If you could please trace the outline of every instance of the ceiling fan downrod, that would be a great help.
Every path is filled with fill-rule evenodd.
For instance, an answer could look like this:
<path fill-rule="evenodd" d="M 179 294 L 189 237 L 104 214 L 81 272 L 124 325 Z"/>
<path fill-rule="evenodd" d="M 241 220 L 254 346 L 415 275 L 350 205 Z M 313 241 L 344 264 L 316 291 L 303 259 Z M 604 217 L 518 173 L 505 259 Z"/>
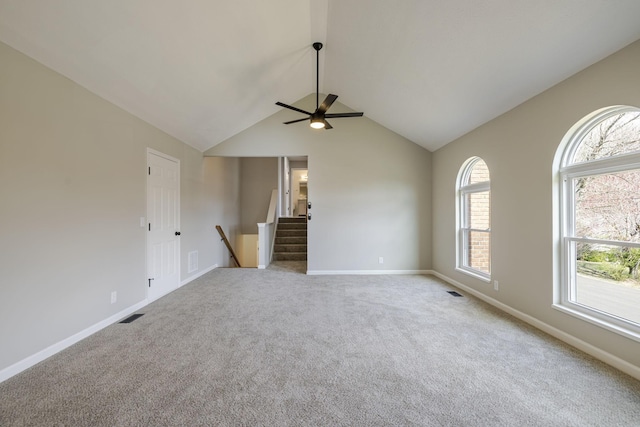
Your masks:
<path fill-rule="evenodd" d="M 316 109 L 318 109 L 319 105 L 319 51 L 323 48 L 323 44 L 319 42 L 315 42 L 314 44 L 313 42 L 313 47 L 316 51 L 317 58 L 316 65 Z"/>

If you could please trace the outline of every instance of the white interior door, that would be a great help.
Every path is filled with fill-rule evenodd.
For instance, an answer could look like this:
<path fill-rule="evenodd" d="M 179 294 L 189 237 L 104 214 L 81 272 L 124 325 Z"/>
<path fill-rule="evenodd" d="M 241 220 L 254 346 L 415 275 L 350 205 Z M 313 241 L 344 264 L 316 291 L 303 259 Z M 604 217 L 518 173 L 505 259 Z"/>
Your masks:
<path fill-rule="evenodd" d="M 179 226 L 180 222 L 179 214 L 180 210 L 180 165 L 178 160 L 149 149 L 148 154 L 147 207 L 148 230 L 147 247 L 148 277 L 148 300 L 152 301 L 176 289 L 179 285 L 180 274 L 179 270 L 180 248 L 179 242 L 180 232 Z"/>

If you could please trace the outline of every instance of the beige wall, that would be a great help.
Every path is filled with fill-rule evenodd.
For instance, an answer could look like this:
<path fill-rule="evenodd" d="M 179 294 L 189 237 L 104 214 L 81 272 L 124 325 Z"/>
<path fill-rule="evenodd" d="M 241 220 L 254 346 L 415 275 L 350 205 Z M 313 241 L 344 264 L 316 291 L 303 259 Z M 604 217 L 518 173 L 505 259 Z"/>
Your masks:
<path fill-rule="evenodd" d="M 433 268 L 442 274 L 561 331 L 608 352 L 640 368 L 640 343 L 587 323 L 553 309 L 553 284 L 557 274 L 554 264 L 556 259 L 557 240 L 554 236 L 554 184 L 553 163 L 558 145 L 569 128 L 587 114 L 603 107 L 622 104 L 640 106 L 640 41 L 589 68 L 437 151 L 433 155 Z M 491 173 L 492 278 L 501 284 L 497 293 L 491 285 L 455 271 L 455 186 L 457 173 L 464 162 L 472 156 L 480 156 L 486 161 Z"/>
<path fill-rule="evenodd" d="M 258 268 L 258 234 L 242 234 L 237 236 L 235 240 L 234 251 L 242 268 Z"/>
<path fill-rule="evenodd" d="M 231 158 L 202 158 L 199 152 L 199 157 L 204 163 L 204 191 L 198 199 L 198 203 L 191 211 L 194 216 L 193 220 L 187 224 L 194 224 L 195 229 L 192 234 L 199 239 L 196 247 L 204 248 L 205 260 L 204 268 L 215 264 L 221 267 L 231 267 L 235 266 L 225 245 L 221 240 L 215 226 L 220 224 L 230 242 L 235 241 L 236 236 L 241 233 L 240 210 L 240 186 L 241 180 L 240 173 L 241 169 L 239 159 Z M 184 254 L 184 248 L 189 248 L 183 240 L 181 248 L 183 252 L 183 272 L 187 272 L 186 265 L 187 260 Z M 186 225 L 184 219 L 181 226 L 184 230 Z M 186 208 L 182 207 L 183 213 Z"/>
<path fill-rule="evenodd" d="M 241 172 L 240 202 L 242 234 L 257 234 L 258 230 L 257 223 L 262 223 L 266 221 L 272 191 L 278 188 L 278 160 L 276 156 L 269 158 L 240 158 Z"/>
<path fill-rule="evenodd" d="M 334 130 L 312 130 L 305 122 L 285 126 L 281 122 L 300 117 L 287 109 L 279 112 L 207 151 L 204 155 L 219 156 L 308 156 L 308 191 L 312 217 L 308 227 L 308 269 L 313 272 L 362 271 L 396 271 L 427 270 L 431 268 L 431 156 L 430 152 L 366 118 L 342 118 L 331 120 Z M 295 105 L 304 109 L 313 109 L 316 95 L 310 95 Z M 336 102 L 331 111 L 348 111 L 345 107 Z M 378 264 L 378 257 L 384 257 L 384 264 Z"/>
<path fill-rule="evenodd" d="M 139 217 L 146 217 L 146 151 L 148 146 L 181 160 L 181 280 L 187 280 L 187 253 L 196 249 L 199 253 L 199 269 L 194 275 L 215 265 L 224 265 L 229 262 L 213 226 L 218 223 L 238 231 L 239 163 L 236 159 L 204 159 L 201 153 L 145 123 L 0 42 L 0 195 L 1 201 L 0 310 L 0 371 L 145 300 L 147 291 L 146 270 L 146 234 Z M 112 291 L 117 291 L 117 302 L 111 305 L 110 298 Z"/>

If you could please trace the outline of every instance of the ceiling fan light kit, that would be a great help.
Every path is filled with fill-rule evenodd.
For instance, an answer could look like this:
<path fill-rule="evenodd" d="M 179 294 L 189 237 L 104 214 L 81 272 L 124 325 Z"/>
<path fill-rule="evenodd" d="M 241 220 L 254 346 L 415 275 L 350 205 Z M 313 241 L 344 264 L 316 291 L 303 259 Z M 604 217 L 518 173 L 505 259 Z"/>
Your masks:
<path fill-rule="evenodd" d="M 308 119 L 310 122 L 310 127 L 316 129 L 326 129 L 328 130 L 334 128 L 325 120 L 329 118 L 358 117 L 363 117 L 363 112 L 340 113 L 330 114 L 325 113 L 339 96 L 332 94 L 327 95 L 324 101 L 319 106 L 319 52 L 322 48 L 323 44 L 319 42 L 315 42 L 312 46 L 316 51 L 316 110 L 312 113 L 281 102 L 276 102 L 276 105 L 302 113 L 309 117 L 290 121 L 283 123 L 286 125 L 303 121 Z"/>
<path fill-rule="evenodd" d="M 325 128 L 325 124 L 324 121 L 318 118 L 311 118 L 310 121 L 310 127 L 311 127 L 315 129 L 320 129 Z"/>

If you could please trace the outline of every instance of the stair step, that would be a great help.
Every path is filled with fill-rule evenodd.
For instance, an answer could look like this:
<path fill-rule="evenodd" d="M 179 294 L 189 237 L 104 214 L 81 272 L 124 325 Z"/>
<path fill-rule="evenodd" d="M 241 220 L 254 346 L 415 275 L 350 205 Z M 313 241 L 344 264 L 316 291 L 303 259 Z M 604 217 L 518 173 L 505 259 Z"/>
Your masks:
<path fill-rule="evenodd" d="M 286 237 L 276 236 L 275 240 L 275 244 L 277 245 L 282 244 L 307 244 L 307 238 L 306 236 L 302 237 L 303 236 Z"/>
<path fill-rule="evenodd" d="M 282 230 L 278 229 L 276 233 L 276 238 L 283 237 L 306 237 L 307 235 L 307 231 L 305 230 L 299 230 L 295 229 L 291 230 Z"/>
<path fill-rule="evenodd" d="M 293 252 L 306 253 L 307 251 L 307 245 L 305 244 L 276 244 L 274 247 L 274 252 L 276 253 L 289 252 Z"/>
<path fill-rule="evenodd" d="M 277 227 L 279 229 L 285 229 L 289 230 L 292 229 L 302 229 L 306 230 L 307 226 L 306 222 L 286 222 L 284 223 L 279 223 Z"/>
<path fill-rule="evenodd" d="M 280 217 L 278 222 L 281 224 L 282 223 L 306 223 L 306 219 L 303 215 L 303 217 Z"/>
<path fill-rule="evenodd" d="M 307 253 L 286 252 L 284 253 L 274 253 L 273 256 L 274 260 L 279 261 L 306 261 L 307 259 Z"/>

